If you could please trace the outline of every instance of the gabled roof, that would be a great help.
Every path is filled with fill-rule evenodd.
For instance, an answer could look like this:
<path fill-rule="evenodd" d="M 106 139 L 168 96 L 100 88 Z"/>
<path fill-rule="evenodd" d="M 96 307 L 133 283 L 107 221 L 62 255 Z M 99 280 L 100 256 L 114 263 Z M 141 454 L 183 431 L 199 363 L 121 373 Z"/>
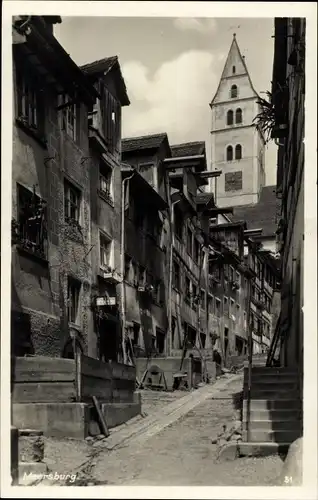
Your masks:
<path fill-rule="evenodd" d="M 118 90 L 120 99 L 122 106 L 129 105 L 130 103 L 125 82 L 122 74 L 118 58 L 118 56 L 111 56 L 85 64 L 80 67 L 83 72 L 87 75 L 92 77 L 96 77 L 107 74 L 113 70 L 117 71 L 117 78 Z"/>
<path fill-rule="evenodd" d="M 235 35 L 234 33 L 233 38 L 227 58 L 225 62 L 220 80 L 217 89 L 213 98 L 211 102 L 210 103 L 210 107 L 213 105 L 220 88 L 221 83 L 224 78 L 224 74 L 230 55 L 232 51 L 236 49 L 238 52 L 241 61 L 249 81 L 250 85 L 252 89 L 255 94 L 255 97 L 259 97 L 252 83 L 247 67 L 245 62 L 245 58 L 242 55 L 237 42 L 236 37 L 236 33 Z"/>
<path fill-rule="evenodd" d="M 135 151 L 140 150 L 154 149 L 158 149 L 161 145 L 164 140 L 168 140 L 167 133 L 161 133 L 157 134 L 136 137 L 126 138 L 122 139 L 122 153 L 126 153 Z"/>
<path fill-rule="evenodd" d="M 263 186 L 258 203 L 252 205 L 240 206 L 234 207 L 234 210 L 232 218 L 233 222 L 244 220 L 247 225 L 247 229 L 257 229 L 262 228 L 262 234 L 258 237 L 253 237 L 253 239 L 262 239 L 268 237 L 275 237 L 275 233 L 277 228 L 276 222 L 276 218 L 278 203 L 276 196 L 276 186 Z"/>
<path fill-rule="evenodd" d="M 171 146 L 171 149 L 172 157 L 182 157 L 200 155 L 205 154 L 205 144 L 204 140 L 199 142 L 191 142 L 174 145 Z"/>

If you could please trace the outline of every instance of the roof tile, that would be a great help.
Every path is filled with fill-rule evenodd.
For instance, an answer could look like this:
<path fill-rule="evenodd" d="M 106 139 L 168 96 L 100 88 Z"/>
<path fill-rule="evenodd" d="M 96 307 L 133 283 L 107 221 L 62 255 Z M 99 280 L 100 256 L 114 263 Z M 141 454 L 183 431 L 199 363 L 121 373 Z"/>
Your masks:
<path fill-rule="evenodd" d="M 204 140 L 199 142 L 191 142 L 174 145 L 171 146 L 172 157 L 182 157 L 200 155 L 205 153 L 205 144 Z"/>
<path fill-rule="evenodd" d="M 157 134 L 150 135 L 137 137 L 126 138 L 122 139 L 122 152 L 125 153 L 143 149 L 155 149 L 159 148 L 162 143 L 167 137 L 167 133 L 161 133 Z"/>
<path fill-rule="evenodd" d="M 274 237 L 277 227 L 276 223 L 277 209 L 279 203 L 276 197 L 276 186 L 263 186 L 258 203 L 251 205 L 234 207 L 233 216 L 231 217 L 234 222 L 244 220 L 247 225 L 247 229 L 257 229 L 262 228 L 262 232 L 261 237 Z"/>

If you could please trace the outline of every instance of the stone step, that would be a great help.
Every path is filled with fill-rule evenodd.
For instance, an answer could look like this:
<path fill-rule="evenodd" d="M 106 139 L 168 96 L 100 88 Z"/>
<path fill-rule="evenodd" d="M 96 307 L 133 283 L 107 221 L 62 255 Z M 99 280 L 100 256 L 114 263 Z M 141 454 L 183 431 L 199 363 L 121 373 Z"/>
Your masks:
<path fill-rule="evenodd" d="M 286 420 L 288 421 L 280 420 L 273 421 L 269 420 L 267 421 L 263 420 L 259 420 L 261 421 L 251 419 L 250 424 L 250 430 L 261 431 L 272 431 L 276 432 L 283 431 L 298 431 L 302 430 L 302 420 Z M 247 430 L 247 422 L 243 418 L 243 430 Z"/>
<path fill-rule="evenodd" d="M 255 410 L 250 411 L 250 421 L 270 421 L 274 422 L 282 420 L 285 421 L 302 420 L 302 411 L 294 408 L 291 409 L 267 410 Z M 243 411 L 243 421 L 246 421 L 247 413 L 246 411 Z"/>
<path fill-rule="evenodd" d="M 262 374 L 266 375 L 267 374 L 276 375 L 285 374 L 289 374 L 297 376 L 301 375 L 300 374 L 298 370 L 292 368 L 278 367 L 272 368 L 274 367 L 268 367 L 254 366 L 256 367 L 252 367 L 252 373 Z"/>
<path fill-rule="evenodd" d="M 299 391 L 297 390 L 287 391 L 284 389 L 277 388 L 274 390 L 270 390 L 252 389 L 251 392 L 251 399 L 254 400 L 258 399 L 265 400 L 273 400 L 284 399 L 288 400 L 292 397 L 294 399 L 298 399 L 299 397 Z"/>
<path fill-rule="evenodd" d="M 281 391 L 295 391 L 299 390 L 299 386 L 297 382 L 296 381 L 286 382 L 282 382 L 282 381 L 275 383 L 276 382 L 258 381 L 252 380 L 251 389 L 254 390 L 258 390 Z M 244 388 L 248 390 L 248 385 L 247 380 L 244 384 Z"/>
<path fill-rule="evenodd" d="M 253 442 L 266 442 L 287 443 L 291 443 L 301 436 L 301 431 L 299 430 L 276 431 L 256 430 L 251 430 L 249 437 L 246 430 L 243 430 L 242 437 L 243 441 L 248 442 L 246 441 Z"/>
<path fill-rule="evenodd" d="M 241 442 L 238 446 L 238 452 L 239 456 L 252 456 L 254 457 L 267 456 L 279 454 L 287 454 L 290 444 L 291 443 L 277 443 L 271 442 L 267 443 L 261 442 Z"/>
<path fill-rule="evenodd" d="M 291 383 L 296 384 L 300 386 L 301 382 L 298 377 L 293 376 L 289 374 L 285 374 L 281 376 L 275 375 L 274 375 L 252 374 L 251 381 L 252 383 L 256 383 L 261 382 L 268 383 L 274 385 L 284 385 L 287 383 Z M 248 383 L 248 378 L 246 375 L 244 378 L 244 383 Z"/>
<path fill-rule="evenodd" d="M 299 398 L 293 399 L 272 399 L 252 399 L 250 403 L 250 410 L 265 410 L 269 411 L 280 410 L 287 410 L 296 409 L 301 410 L 302 406 L 302 402 Z M 243 411 L 247 411 L 247 400 L 243 400 Z"/>

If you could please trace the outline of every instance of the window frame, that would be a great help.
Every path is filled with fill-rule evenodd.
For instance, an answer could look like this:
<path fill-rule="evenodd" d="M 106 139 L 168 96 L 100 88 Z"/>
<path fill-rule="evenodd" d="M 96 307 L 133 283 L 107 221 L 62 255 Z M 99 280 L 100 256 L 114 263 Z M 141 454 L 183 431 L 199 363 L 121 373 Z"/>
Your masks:
<path fill-rule="evenodd" d="M 111 166 L 107 163 L 101 159 L 99 165 L 98 193 L 101 198 L 113 207 L 114 207 L 113 184 L 113 170 Z M 104 182 L 106 189 L 103 186 L 103 182 Z"/>
<path fill-rule="evenodd" d="M 63 107 L 61 110 L 61 127 L 71 139 L 75 142 L 77 142 L 78 125 L 79 115 L 79 108 L 76 102 L 74 102 L 75 99 L 70 97 L 68 94 L 63 94 L 60 98 L 61 104 Z M 67 103 L 73 103 L 71 104 L 66 106 Z"/>
<path fill-rule="evenodd" d="M 229 162 L 233 161 L 234 157 L 233 145 L 232 147 L 232 145 L 228 145 L 226 148 L 226 161 Z"/>
<path fill-rule="evenodd" d="M 113 268 L 113 241 L 109 236 L 104 233 L 100 231 L 99 232 L 99 265 L 100 269 L 106 270 L 110 272 Z M 106 265 L 103 261 L 103 259 L 102 255 L 106 256 L 108 252 L 108 259 L 106 259 Z M 104 242 L 108 245 L 107 246 L 103 245 L 103 241 Z M 103 250 L 109 248 L 103 254 Z"/>
<path fill-rule="evenodd" d="M 237 85 L 233 84 L 230 89 L 230 98 L 233 99 L 238 98 L 238 89 Z"/>
<path fill-rule="evenodd" d="M 241 108 L 237 108 L 235 112 L 235 123 L 238 124 L 242 124 L 243 122 L 243 113 Z"/>
<path fill-rule="evenodd" d="M 231 109 L 227 111 L 226 120 L 227 127 L 228 126 L 233 126 L 234 122 L 234 114 L 232 109 Z"/>
<path fill-rule="evenodd" d="M 68 179 L 64 177 L 64 220 L 69 223 L 73 222 L 80 225 L 81 221 L 81 211 L 82 193 L 80 189 Z M 75 217 L 72 216 L 72 212 L 73 208 L 75 211 Z M 70 199 L 73 194 L 75 199 L 76 197 L 76 201 Z"/>
<path fill-rule="evenodd" d="M 73 325 L 80 326 L 80 317 L 81 297 L 81 293 L 82 283 L 78 280 L 71 276 L 68 276 L 67 281 L 67 301 L 68 319 L 68 323 Z M 71 287 L 75 292 L 75 300 L 76 304 L 74 318 L 72 315 L 71 310 L 73 306 L 71 302 L 72 295 L 71 297 L 70 291 Z"/>
<path fill-rule="evenodd" d="M 243 156 L 242 144 L 241 146 L 241 144 L 237 144 L 235 147 L 235 160 L 241 160 Z M 239 155 L 238 153 L 239 151 Z"/>

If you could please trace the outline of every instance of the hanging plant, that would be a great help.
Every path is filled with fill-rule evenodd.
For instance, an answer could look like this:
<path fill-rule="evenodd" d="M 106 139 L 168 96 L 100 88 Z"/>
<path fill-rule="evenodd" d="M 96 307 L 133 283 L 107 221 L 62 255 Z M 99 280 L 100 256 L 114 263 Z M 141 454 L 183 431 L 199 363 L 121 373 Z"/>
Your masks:
<path fill-rule="evenodd" d="M 260 97 L 257 103 L 261 106 L 261 111 L 253 120 L 256 124 L 256 129 L 265 136 L 265 142 L 268 142 L 271 138 L 271 134 L 276 122 L 275 108 L 272 102 L 272 95 L 270 91 L 265 92 L 267 99 Z"/>

